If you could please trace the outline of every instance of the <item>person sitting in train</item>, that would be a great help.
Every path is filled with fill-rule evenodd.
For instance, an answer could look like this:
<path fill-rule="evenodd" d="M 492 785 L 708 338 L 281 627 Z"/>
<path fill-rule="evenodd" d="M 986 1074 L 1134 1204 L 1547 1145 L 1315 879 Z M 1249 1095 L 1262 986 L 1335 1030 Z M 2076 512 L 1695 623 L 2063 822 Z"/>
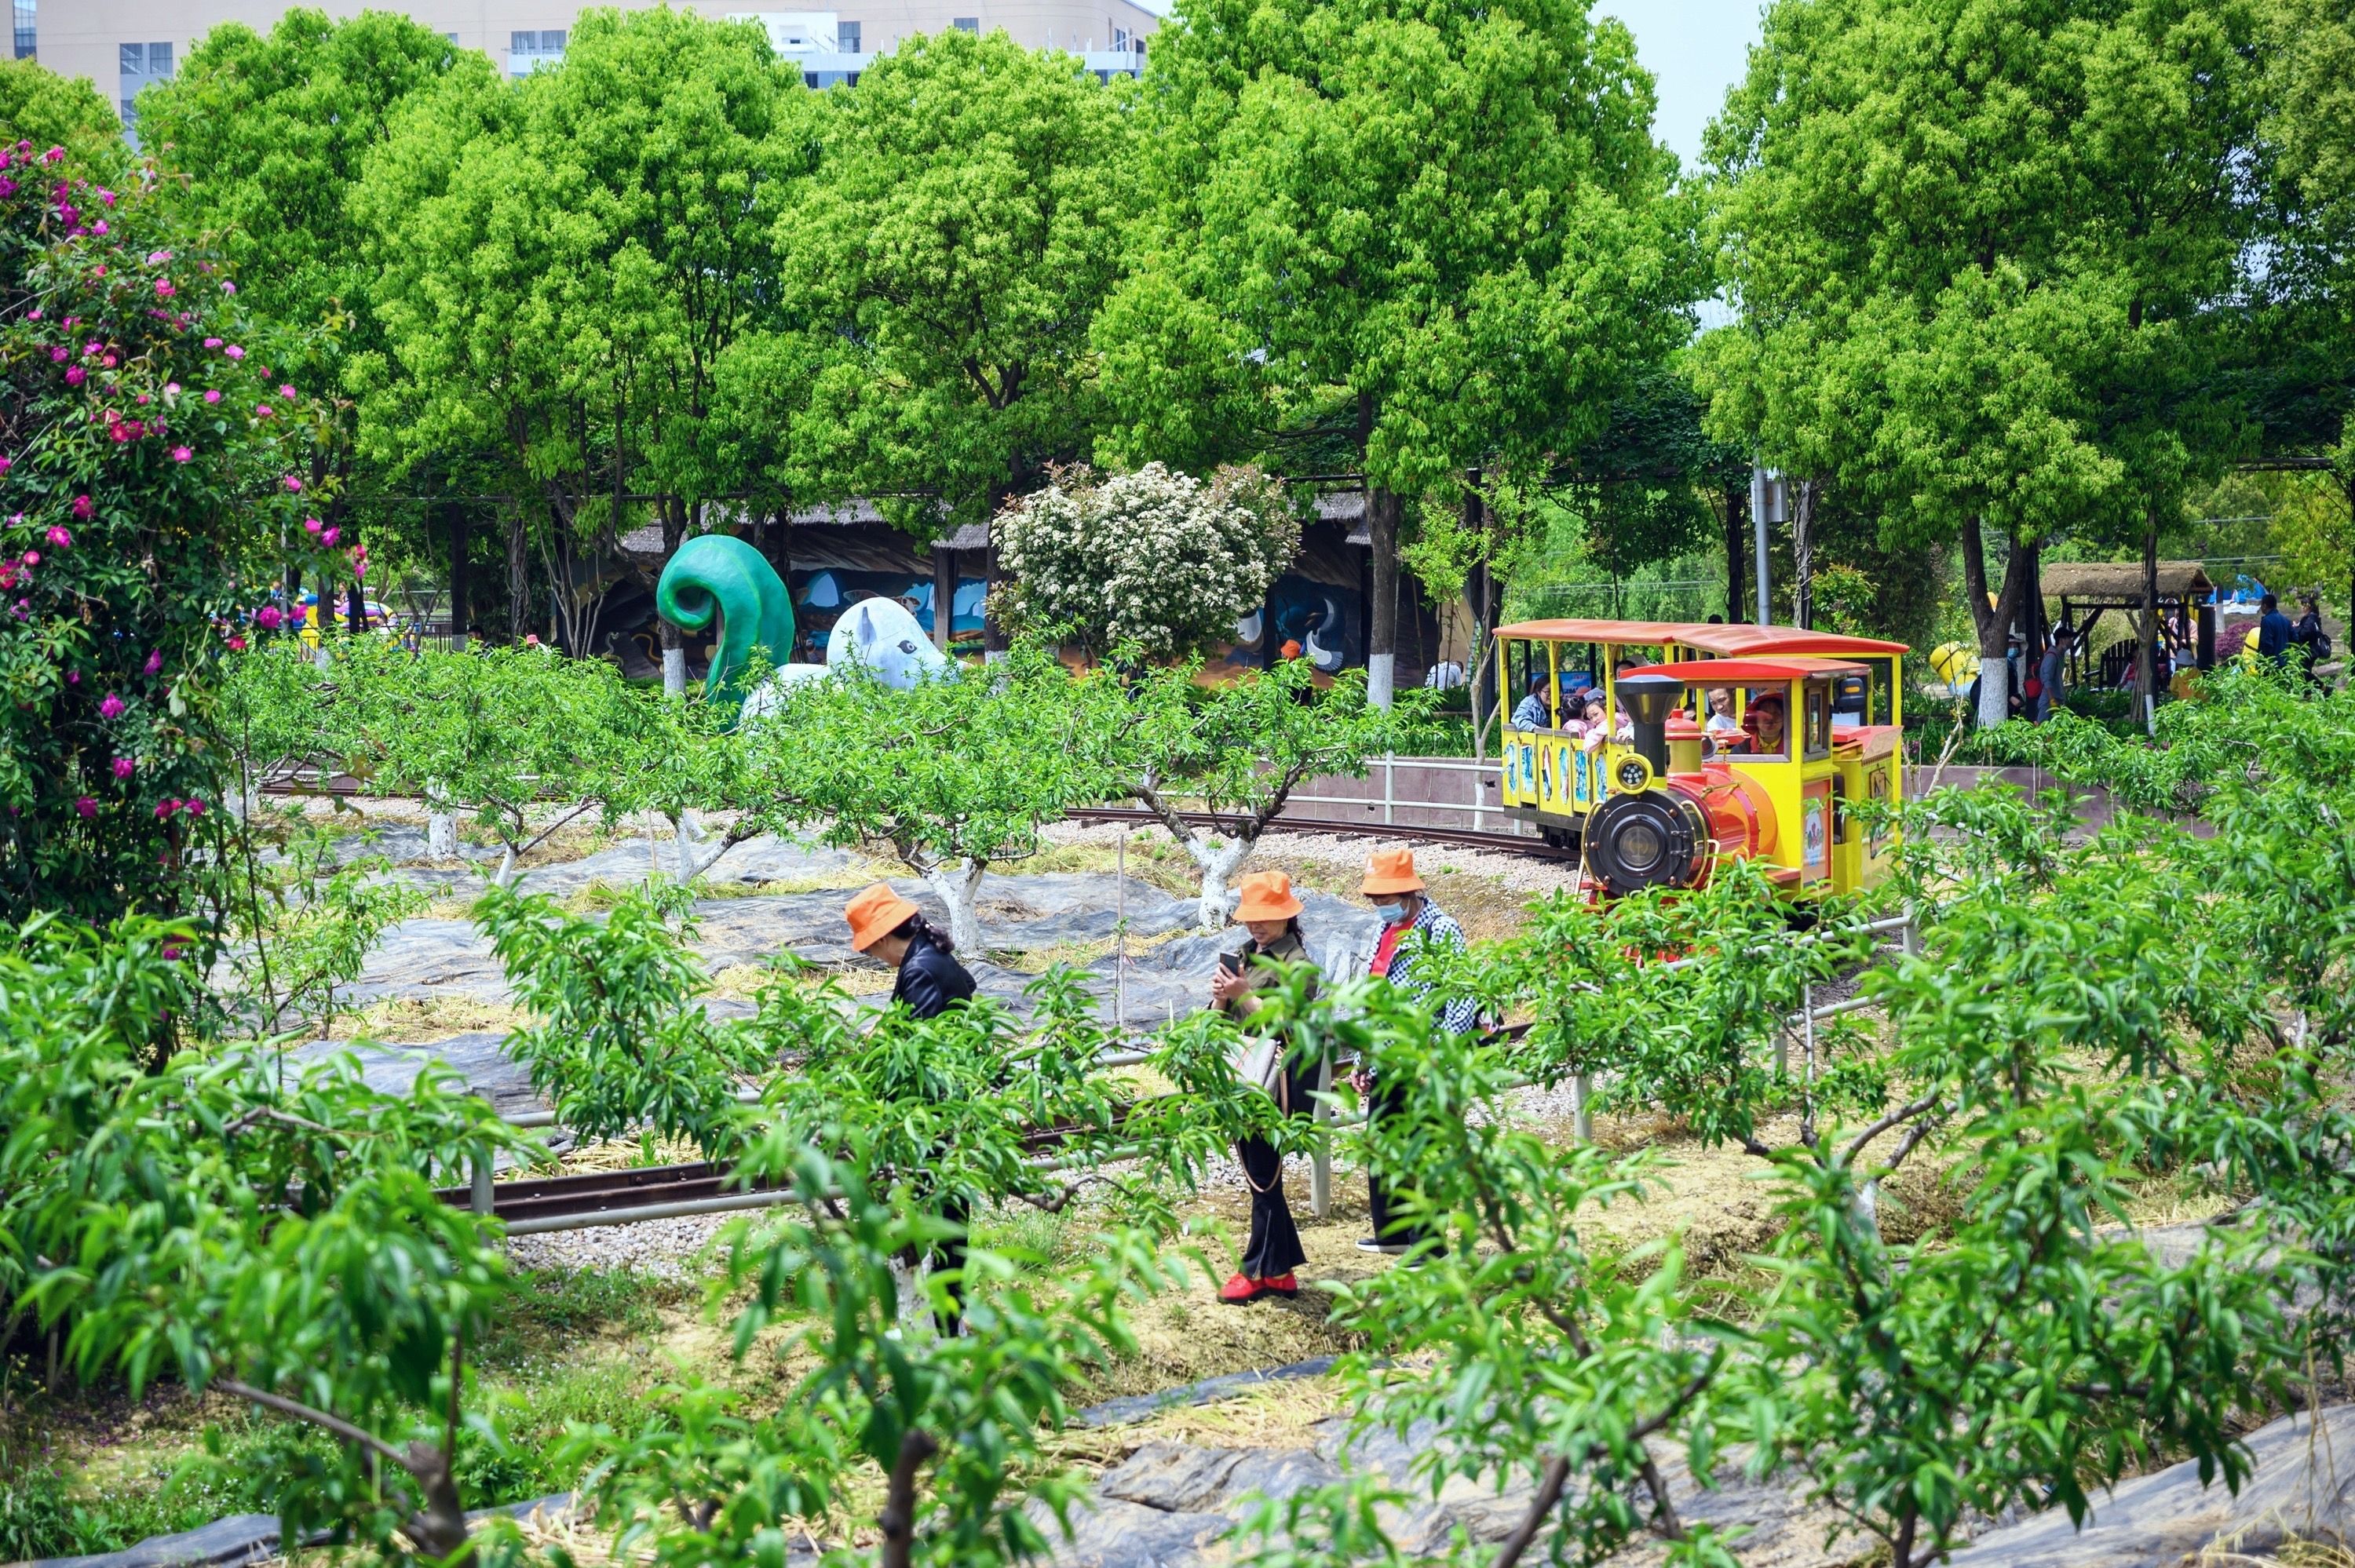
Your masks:
<path fill-rule="evenodd" d="M 1548 677 L 1542 671 L 1531 677 L 1528 693 L 1515 709 L 1511 716 L 1512 727 L 1527 730 L 1551 728 L 1552 720 L 1547 701 Z"/>
<path fill-rule="evenodd" d="M 1778 693 L 1768 693 L 1756 697 L 1749 704 L 1742 726 L 1747 744 L 1744 749 L 1751 755 L 1764 757 L 1782 757 L 1785 752 L 1787 717 L 1785 698 Z"/>
<path fill-rule="evenodd" d="M 1623 711 L 1619 715 L 1615 730 L 1608 722 L 1607 706 L 1604 692 L 1593 690 L 1587 694 L 1582 727 L 1582 746 L 1589 750 L 1598 750 L 1607 739 L 1614 739 L 1623 744 L 1631 743 L 1634 738 L 1631 715 Z"/>

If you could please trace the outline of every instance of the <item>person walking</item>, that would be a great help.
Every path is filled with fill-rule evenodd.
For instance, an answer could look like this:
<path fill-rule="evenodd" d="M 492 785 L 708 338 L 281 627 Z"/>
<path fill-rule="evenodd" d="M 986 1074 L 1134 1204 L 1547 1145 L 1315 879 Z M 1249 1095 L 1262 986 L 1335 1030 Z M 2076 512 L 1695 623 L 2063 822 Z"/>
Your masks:
<path fill-rule="evenodd" d="M 2048 720 L 2053 708 L 2058 703 L 2068 655 L 2074 635 L 2073 628 L 2064 623 L 2053 629 L 2051 641 L 2041 659 L 2038 674 L 2041 688 L 2031 721 L 2041 724 Z"/>
<path fill-rule="evenodd" d="M 953 938 L 930 925 L 915 904 L 897 895 L 886 883 L 876 883 L 857 895 L 844 909 L 854 949 L 897 969 L 890 1002 L 919 1021 L 934 1019 L 974 996 L 977 988 L 972 975 L 954 959 Z M 955 1234 L 940 1242 L 926 1257 L 951 1271 L 947 1289 L 953 1311 L 935 1319 L 941 1333 L 956 1332 L 961 1327 L 966 1303 L 964 1282 L 971 1205 L 961 1192 L 937 1193 L 937 1211 L 941 1218 L 956 1227 Z M 915 1256 L 900 1260 L 910 1273 L 905 1287 L 913 1290 Z M 918 1192 L 926 1192 L 926 1183 L 919 1180 Z"/>
<path fill-rule="evenodd" d="M 1369 973 L 1418 1002 L 1429 1000 L 1436 983 L 1421 972 L 1432 950 L 1461 953 L 1467 943 L 1459 924 L 1429 898 L 1427 885 L 1416 871 L 1411 848 L 1377 849 L 1370 857 L 1360 888 L 1384 923 L 1370 959 Z M 1367 1179 L 1372 1234 L 1356 1243 L 1359 1251 L 1393 1255 L 1409 1254 L 1428 1234 L 1394 1215 L 1392 1192 L 1369 1170 Z M 1381 1120 L 1402 1112 L 1407 1085 L 1403 1080 L 1380 1081 L 1362 1065 L 1351 1080 L 1367 1107 L 1369 1139 L 1378 1138 Z M 1441 1001 L 1435 1022 L 1450 1033 L 1468 1033 L 1476 1023 L 1476 1007 L 1471 997 L 1455 997 Z"/>
<path fill-rule="evenodd" d="M 2294 628 L 2289 619 L 2279 610 L 2276 595 L 2267 592 L 2262 597 L 2256 651 L 2260 658 L 2271 662 L 2277 668 L 2282 667 L 2293 638 Z"/>
<path fill-rule="evenodd" d="M 1297 919 L 1303 907 L 1284 872 L 1262 872 L 1241 877 L 1235 919 L 1245 927 L 1250 939 L 1239 951 L 1223 955 L 1210 988 L 1215 1004 L 1245 1025 L 1264 1003 L 1257 993 L 1278 980 L 1277 965 L 1309 962 Z M 1238 1271 L 1221 1287 L 1220 1300 L 1242 1306 L 1270 1294 L 1292 1298 L 1299 1293 L 1295 1270 L 1306 1259 L 1283 1186 L 1284 1162 L 1281 1151 L 1265 1137 L 1254 1135 L 1240 1139 L 1236 1150 L 1251 1194 L 1251 1227 Z M 1297 1050 L 1284 1052 L 1268 1090 L 1286 1117 L 1308 1115 L 1316 1087 L 1316 1063 L 1301 1061 Z"/>

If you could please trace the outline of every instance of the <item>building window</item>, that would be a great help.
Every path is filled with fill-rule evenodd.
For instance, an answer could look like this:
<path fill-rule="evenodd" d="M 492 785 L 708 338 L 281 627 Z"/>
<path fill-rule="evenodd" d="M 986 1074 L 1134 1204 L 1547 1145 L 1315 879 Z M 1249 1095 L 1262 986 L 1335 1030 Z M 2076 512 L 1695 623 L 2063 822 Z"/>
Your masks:
<path fill-rule="evenodd" d="M 845 54 L 858 54 L 861 52 L 862 34 L 862 24 L 856 21 L 837 23 L 837 52 Z"/>
<path fill-rule="evenodd" d="M 1114 52 L 1126 52 L 1130 46 L 1130 36 L 1126 29 L 1114 26 L 1111 29 L 1111 47 Z"/>
<path fill-rule="evenodd" d="M 975 17 L 957 17 L 953 19 L 953 26 L 957 30 L 976 34 L 979 30 L 979 19 Z"/>
<path fill-rule="evenodd" d="M 14 0 L 14 56 L 21 60 L 37 58 L 37 0 Z"/>
<path fill-rule="evenodd" d="M 119 45 L 119 100 L 126 130 L 133 132 L 135 143 L 135 97 L 144 87 L 153 82 L 171 79 L 174 73 L 174 46 L 168 42 Z"/>
<path fill-rule="evenodd" d="M 511 30 L 509 69 L 511 76 L 526 74 L 541 63 L 555 63 L 562 59 L 568 34 L 562 29 Z"/>

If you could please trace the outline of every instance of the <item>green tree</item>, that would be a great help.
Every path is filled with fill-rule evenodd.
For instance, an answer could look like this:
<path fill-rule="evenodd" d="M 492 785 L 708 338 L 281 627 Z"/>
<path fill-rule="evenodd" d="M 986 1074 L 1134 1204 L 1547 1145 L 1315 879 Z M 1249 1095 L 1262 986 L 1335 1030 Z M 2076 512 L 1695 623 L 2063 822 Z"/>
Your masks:
<path fill-rule="evenodd" d="M 1583 0 L 1515 0 L 1509 4 L 1210 0 L 1156 38 L 1147 85 L 1152 211 L 1139 226 L 1136 270 L 1099 319 L 1121 457 L 1196 463 L 1202 441 L 1260 441 L 1278 429 L 1346 447 L 1365 477 L 1373 564 L 1369 694 L 1378 707 L 1391 703 L 1402 496 L 1458 493 L 1471 468 L 1541 468 L 1550 455 L 1599 432 L 1621 380 L 1684 336 L 1695 276 L 1668 193 L 1675 160 L 1651 138 L 1652 90 L 1624 26 L 1590 20 Z"/>
<path fill-rule="evenodd" d="M 2005 715 L 2007 637 L 2030 590 L 2037 544 L 2072 532 L 2100 544 L 2152 540 L 2190 485 L 2218 471 L 2239 435 L 2220 367 L 2227 339 L 2210 304 L 2233 289 L 2256 209 L 2248 185 L 2259 122 L 2258 14 L 2250 0 L 2108 0 L 2092 6 L 2025 0 L 1786 0 L 1769 12 L 1764 41 L 1707 143 L 1720 176 L 1716 234 L 1742 321 L 1703 340 L 1700 356 L 1714 430 L 1790 472 L 1838 481 L 1898 538 L 1960 541 L 1966 593 L 1980 639 L 1983 724 Z M 1987 538 L 2010 546 L 2000 579 L 1990 579 Z"/>
<path fill-rule="evenodd" d="M 798 317 L 845 344 L 811 382 L 804 440 L 806 465 L 832 494 L 872 494 L 919 535 L 993 516 L 1003 498 L 1030 489 L 1052 464 L 1088 457 L 1095 427 L 1091 321 L 1120 272 L 1121 227 L 1134 205 L 1133 123 L 1120 88 L 1103 86 L 1069 55 L 1023 49 L 999 30 L 979 36 L 956 30 L 909 39 L 867 69 L 855 88 L 828 95 L 823 161 L 776 228 L 784 288 Z M 990 647 L 1005 646 L 993 619 Z"/>
<path fill-rule="evenodd" d="M 77 173 L 120 180 L 128 175 L 131 160 L 124 146 L 120 115 L 87 79 L 67 79 L 30 59 L 0 59 L 0 139 L 10 144 L 26 140 L 34 154 L 62 145 Z"/>
<path fill-rule="evenodd" d="M 369 408 L 380 448 L 400 466 L 427 461 L 445 447 L 500 446 L 532 501 L 514 526 L 543 529 L 559 590 L 570 592 L 571 555 L 592 543 L 612 546 L 634 495 L 650 494 L 668 548 L 707 519 L 714 500 L 739 488 L 742 433 L 714 427 L 720 362 L 774 305 L 771 236 L 792 168 L 811 155 L 810 94 L 771 55 L 760 29 L 667 10 L 584 12 L 570 34 L 564 62 L 510 87 L 456 82 L 420 98 L 372 163 L 358 201 L 383 277 L 378 298 L 397 370 Z M 677 629 L 662 624 L 666 689 L 684 690 L 685 655 Z M 519 533 L 510 543 L 510 598 L 519 599 L 525 547 Z"/>

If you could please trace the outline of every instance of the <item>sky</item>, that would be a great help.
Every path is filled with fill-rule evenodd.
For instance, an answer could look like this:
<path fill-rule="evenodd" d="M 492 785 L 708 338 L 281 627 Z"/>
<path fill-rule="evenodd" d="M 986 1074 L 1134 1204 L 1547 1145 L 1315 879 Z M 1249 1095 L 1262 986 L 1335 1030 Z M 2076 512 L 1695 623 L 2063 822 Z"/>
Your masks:
<path fill-rule="evenodd" d="M 1721 108 L 1726 91 L 1746 70 L 1747 50 L 1760 37 L 1761 0 L 1597 0 L 1595 13 L 1618 16 L 1634 33 L 1641 63 L 1656 79 L 1658 103 L 1657 134 L 1691 170 L 1698 163 L 1703 129 Z"/>

